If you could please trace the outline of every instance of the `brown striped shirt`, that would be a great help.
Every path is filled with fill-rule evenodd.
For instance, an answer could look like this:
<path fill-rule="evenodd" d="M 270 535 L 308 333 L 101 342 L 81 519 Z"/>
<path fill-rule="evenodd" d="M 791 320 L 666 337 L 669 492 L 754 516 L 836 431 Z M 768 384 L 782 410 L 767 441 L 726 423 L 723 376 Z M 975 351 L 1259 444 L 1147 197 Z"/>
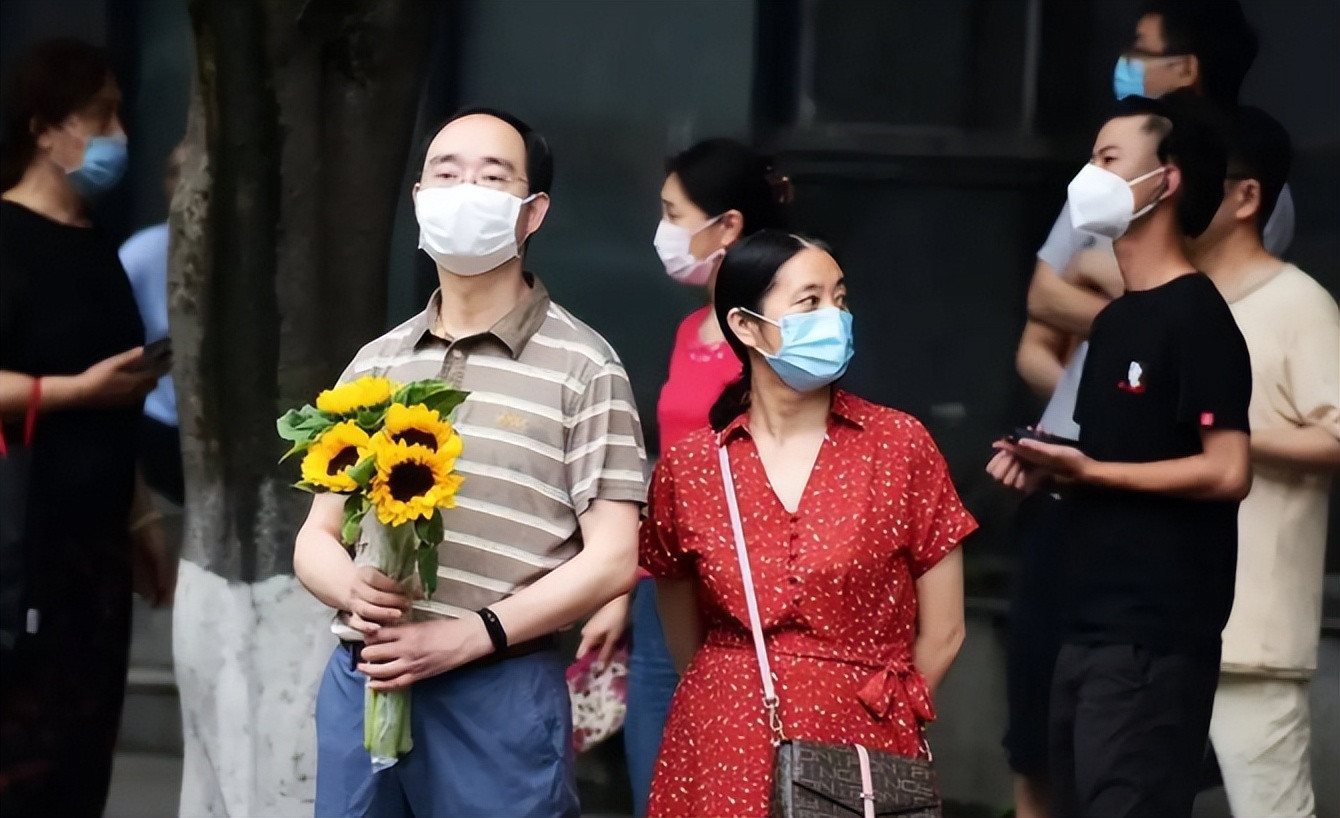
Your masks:
<path fill-rule="evenodd" d="M 456 427 L 464 443 L 455 467 L 466 479 L 457 496 L 455 508 L 444 510 L 445 538 L 439 549 L 438 588 L 430 600 L 415 604 L 420 613 L 454 618 L 491 604 L 528 585 L 574 556 L 582 547 L 578 518 L 597 499 L 644 503 L 646 453 L 630 383 L 617 354 L 598 333 L 552 302 L 539 279 L 532 279 L 531 295 L 486 333 L 454 340 L 434 334 L 441 294 L 435 293 L 425 310 L 364 347 L 345 370 L 341 382 L 368 375 L 384 376 L 400 382 L 437 377 L 471 393 L 457 411 Z"/>

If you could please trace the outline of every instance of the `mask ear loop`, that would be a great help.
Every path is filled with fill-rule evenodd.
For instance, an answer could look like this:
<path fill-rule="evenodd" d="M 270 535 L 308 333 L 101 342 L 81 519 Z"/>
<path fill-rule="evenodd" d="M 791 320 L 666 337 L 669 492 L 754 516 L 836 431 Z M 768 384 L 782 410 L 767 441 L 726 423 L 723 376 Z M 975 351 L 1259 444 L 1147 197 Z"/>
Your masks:
<path fill-rule="evenodd" d="M 774 326 L 781 330 L 781 324 L 760 314 L 746 308 L 740 307 L 735 307 L 730 312 L 739 312 L 746 315 Z M 766 358 L 771 359 L 776 357 L 776 354 L 771 354 L 755 346 L 749 348 Z"/>
<path fill-rule="evenodd" d="M 1163 196 L 1167 189 L 1167 165 L 1161 166 L 1128 182 L 1128 186 L 1132 187 L 1157 173 L 1163 173 L 1163 180 L 1155 195 L 1154 199 L 1140 209 L 1134 212 L 1131 217 L 1131 223 L 1149 213 L 1163 201 Z"/>

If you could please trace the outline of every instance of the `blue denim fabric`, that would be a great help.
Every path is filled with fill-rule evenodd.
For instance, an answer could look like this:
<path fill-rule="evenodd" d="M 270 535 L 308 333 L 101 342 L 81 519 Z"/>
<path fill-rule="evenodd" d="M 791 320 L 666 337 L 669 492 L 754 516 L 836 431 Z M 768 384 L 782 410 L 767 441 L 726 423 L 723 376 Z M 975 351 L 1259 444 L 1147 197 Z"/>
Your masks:
<path fill-rule="evenodd" d="M 679 680 L 668 651 L 660 619 L 656 609 L 654 579 L 643 579 L 638 583 L 633 604 L 633 639 L 629 665 L 627 714 L 624 729 L 625 748 L 635 816 L 644 818 L 654 768 L 672 695 Z"/>

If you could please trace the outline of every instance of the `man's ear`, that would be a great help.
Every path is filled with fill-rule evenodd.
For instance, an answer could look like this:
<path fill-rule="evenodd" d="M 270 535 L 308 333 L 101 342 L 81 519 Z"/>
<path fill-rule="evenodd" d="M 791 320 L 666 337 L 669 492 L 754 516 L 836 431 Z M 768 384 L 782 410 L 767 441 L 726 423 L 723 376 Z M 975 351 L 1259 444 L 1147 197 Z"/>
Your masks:
<path fill-rule="evenodd" d="M 541 192 L 536 194 L 534 198 L 526 206 L 526 222 L 525 239 L 529 237 L 538 231 L 546 217 L 551 201 L 549 194 Z"/>
<path fill-rule="evenodd" d="M 1165 190 L 1159 200 L 1160 202 L 1169 199 L 1179 191 L 1183 181 L 1181 171 L 1177 166 L 1169 163 L 1164 165 L 1167 169 L 1164 176 L 1165 182 Z"/>
<path fill-rule="evenodd" d="M 1245 179 L 1236 183 L 1230 195 L 1235 197 L 1234 216 L 1239 221 L 1246 221 L 1255 217 L 1262 211 L 1262 192 L 1260 182 L 1255 179 Z"/>
<path fill-rule="evenodd" d="M 1197 56 L 1193 54 L 1184 55 L 1183 60 L 1176 70 L 1186 83 L 1186 87 L 1201 89 L 1203 77 L 1199 64 L 1199 60 Z"/>

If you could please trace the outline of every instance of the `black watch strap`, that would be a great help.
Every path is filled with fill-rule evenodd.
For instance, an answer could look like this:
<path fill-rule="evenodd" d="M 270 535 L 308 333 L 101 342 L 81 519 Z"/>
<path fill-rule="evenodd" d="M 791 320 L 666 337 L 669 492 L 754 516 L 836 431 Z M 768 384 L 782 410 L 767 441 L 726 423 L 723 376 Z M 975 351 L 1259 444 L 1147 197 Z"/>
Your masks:
<path fill-rule="evenodd" d="M 489 637 L 496 652 L 500 652 L 506 649 L 508 645 L 508 637 L 497 615 L 490 609 L 486 607 L 477 611 L 484 624 Z"/>

